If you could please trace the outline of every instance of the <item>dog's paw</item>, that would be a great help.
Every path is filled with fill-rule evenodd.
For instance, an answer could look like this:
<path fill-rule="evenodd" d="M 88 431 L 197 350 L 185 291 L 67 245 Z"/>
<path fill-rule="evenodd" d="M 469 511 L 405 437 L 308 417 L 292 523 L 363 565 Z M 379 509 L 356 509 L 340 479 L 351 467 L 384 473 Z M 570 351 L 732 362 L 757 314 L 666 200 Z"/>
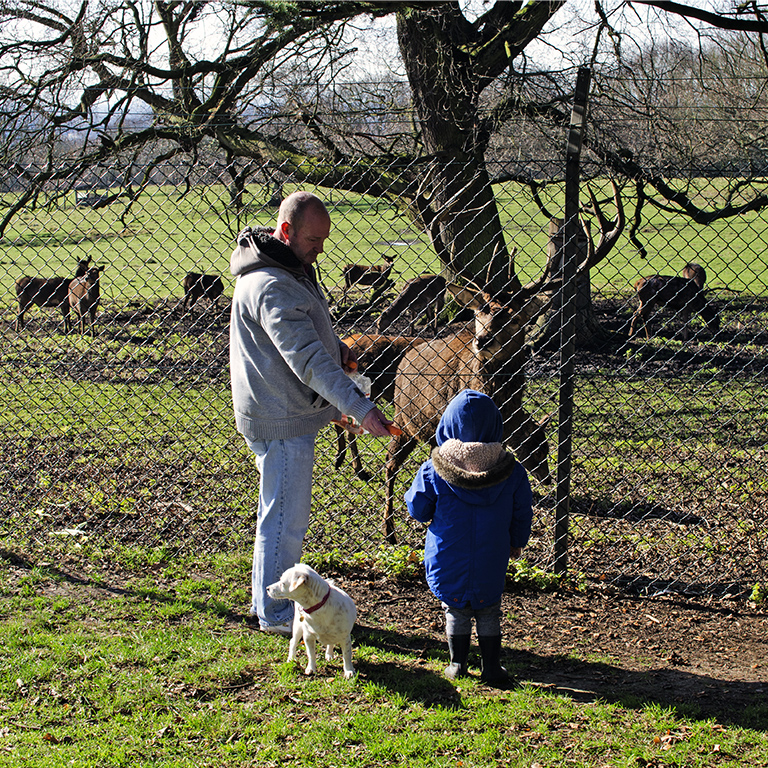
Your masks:
<path fill-rule="evenodd" d="M 356 677 L 357 673 L 354 669 L 350 670 L 345 670 L 343 674 L 344 678 L 347 679 L 352 679 Z"/>
<path fill-rule="evenodd" d="M 310 675 L 315 675 L 317 671 L 316 667 L 312 666 L 313 665 L 308 665 L 305 669 L 304 674 L 309 676 Z"/>

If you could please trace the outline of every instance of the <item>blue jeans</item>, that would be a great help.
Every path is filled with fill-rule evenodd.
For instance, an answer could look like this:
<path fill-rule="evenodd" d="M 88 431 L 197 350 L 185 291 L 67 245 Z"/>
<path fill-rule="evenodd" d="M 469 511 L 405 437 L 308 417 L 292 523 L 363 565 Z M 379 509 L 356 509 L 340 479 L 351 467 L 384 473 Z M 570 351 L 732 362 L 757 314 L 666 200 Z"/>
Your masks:
<path fill-rule="evenodd" d="M 475 621 L 477 636 L 497 636 L 501 634 L 500 622 L 501 616 L 501 601 L 484 608 L 475 610 L 468 606 L 460 608 L 441 603 L 446 615 L 446 634 L 453 636 L 467 636 L 471 635 L 473 617 Z"/>
<path fill-rule="evenodd" d="M 293 618 L 293 603 L 288 600 L 275 600 L 266 595 L 266 587 L 277 581 L 285 570 L 300 562 L 304 538 L 309 524 L 315 439 L 316 433 L 293 438 L 269 440 L 246 440 L 248 447 L 255 455 L 260 477 L 258 511 L 252 570 L 252 604 L 251 613 L 257 615 L 262 628 L 291 622 Z"/>

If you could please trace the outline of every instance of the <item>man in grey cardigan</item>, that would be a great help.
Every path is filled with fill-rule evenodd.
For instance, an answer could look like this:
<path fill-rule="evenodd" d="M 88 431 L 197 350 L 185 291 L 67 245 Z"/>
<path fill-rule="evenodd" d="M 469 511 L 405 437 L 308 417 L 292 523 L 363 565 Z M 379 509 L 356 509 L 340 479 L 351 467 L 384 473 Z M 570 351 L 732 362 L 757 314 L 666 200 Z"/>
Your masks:
<path fill-rule="evenodd" d="M 352 417 L 374 436 L 388 436 L 389 420 L 363 395 L 344 371 L 355 358 L 335 334 L 328 306 L 312 268 L 330 232 L 331 220 L 324 203 L 310 192 L 295 192 L 282 201 L 275 229 L 244 230 L 240 235 L 229 267 L 237 279 L 232 302 L 230 330 L 230 362 L 232 397 L 237 427 L 255 456 L 260 475 L 259 502 L 252 575 L 252 615 L 257 616 L 262 631 L 290 635 L 294 608 L 290 601 L 271 599 L 266 593 L 266 586 L 278 580 L 283 571 L 300 561 L 303 542 L 309 522 L 315 438 L 319 430 L 344 413 Z"/>

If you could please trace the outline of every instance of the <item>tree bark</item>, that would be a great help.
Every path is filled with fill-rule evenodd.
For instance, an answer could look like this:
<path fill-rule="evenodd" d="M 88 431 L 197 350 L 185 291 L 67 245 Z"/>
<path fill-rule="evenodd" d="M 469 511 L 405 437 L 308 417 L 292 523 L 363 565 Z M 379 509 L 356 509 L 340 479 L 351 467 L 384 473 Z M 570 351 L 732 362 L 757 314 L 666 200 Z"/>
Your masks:
<path fill-rule="evenodd" d="M 479 86 L 470 56 L 460 43 L 468 34 L 467 23 L 457 5 L 439 9 L 409 9 L 398 13 L 397 24 L 398 38 L 420 124 L 425 152 L 433 158 L 420 195 L 420 214 L 431 235 L 447 276 L 452 279 L 460 277 L 483 283 L 493 253 L 505 251 L 502 228 L 484 159 L 489 137 L 477 131 Z M 491 283 L 500 289 L 499 280 L 492 276 Z"/>
<path fill-rule="evenodd" d="M 588 269 L 580 272 L 576 275 L 575 306 L 575 325 L 574 332 L 576 347 L 587 348 L 596 346 L 608 339 L 609 335 L 597 319 L 592 302 L 590 273 Z M 548 299 L 546 310 L 541 315 L 534 330 L 530 335 L 536 349 L 558 348 L 561 342 L 560 337 L 561 324 L 560 317 L 562 292 L 558 288 L 544 291 Z M 551 263 L 551 274 L 555 282 L 562 272 L 563 240 L 562 219 L 554 218 L 550 222 L 549 230 L 548 257 Z M 584 262 L 588 257 L 587 233 L 583 233 L 579 239 L 578 252 L 578 262 Z"/>
<path fill-rule="evenodd" d="M 485 156 L 494 126 L 481 119 L 479 107 L 480 95 L 489 83 L 503 72 L 512 57 L 540 32 L 542 26 L 563 3 L 555 2 L 529 4 L 530 8 L 519 9 L 513 4 L 497 4 L 487 22 L 497 35 L 492 41 L 486 41 L 462 14 L 458 4 L 400 8 L 397 15 L 398 41 L 412 93 L 425 151 L 433 160 L 417 197 L 417 206 L 448 276 L 466 278 L 494 291 L 517 291 L 520 287 L 512 259 L 513 250 L 507 248 L 490 178 L 485 165 Z"/>

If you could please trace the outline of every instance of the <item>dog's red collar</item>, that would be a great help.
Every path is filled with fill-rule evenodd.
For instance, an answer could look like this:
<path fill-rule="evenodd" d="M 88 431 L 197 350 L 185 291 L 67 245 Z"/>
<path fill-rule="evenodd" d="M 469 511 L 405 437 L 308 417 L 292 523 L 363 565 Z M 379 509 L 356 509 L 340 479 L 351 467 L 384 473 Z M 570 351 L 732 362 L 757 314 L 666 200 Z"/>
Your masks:
<path fill-rule="evenodd" d="M 307 614 L 310 614 L 321 608 L 327 601 L 330 596 L 331 592 L 331 588 L 330 585 L 326 594 L 322 600 L 318 603 L 310 608 L 302 608 L 303 612 Z"/>

